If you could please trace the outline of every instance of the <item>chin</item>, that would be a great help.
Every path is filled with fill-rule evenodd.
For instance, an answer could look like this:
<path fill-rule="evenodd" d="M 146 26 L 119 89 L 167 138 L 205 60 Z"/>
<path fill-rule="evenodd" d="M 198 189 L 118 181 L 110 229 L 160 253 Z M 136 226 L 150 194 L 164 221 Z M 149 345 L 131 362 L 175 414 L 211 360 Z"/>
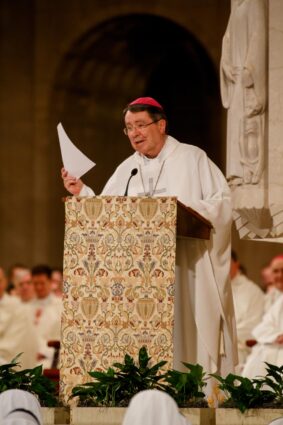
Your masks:
<path fill-rule="evenodd" d="M 141 154 L 146 156 L 147 155 L 146 150 L 145 151 L 142 147 L 138 147 L 137 146 L 136 151 Z"/>

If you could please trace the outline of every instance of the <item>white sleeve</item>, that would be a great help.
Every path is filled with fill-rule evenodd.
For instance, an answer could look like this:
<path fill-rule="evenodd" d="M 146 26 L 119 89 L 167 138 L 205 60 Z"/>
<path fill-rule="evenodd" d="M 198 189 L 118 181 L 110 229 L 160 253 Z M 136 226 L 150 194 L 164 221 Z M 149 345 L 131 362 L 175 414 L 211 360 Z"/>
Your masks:
<path fill-rule="evenodd" d="M 273 343 L 277 337 L 282 334 L 283 330 L 282 329 L 282 321 L 279 319 L 282 317 L 283 307 L 283 299 L 281 296 L 273 305 L 264 316 L 260 324 L 255 327 L 252 333 L 259 343 Z"/>
<path fill-rule="evenodd" d="M 236 322 L 237 333 L 238 339 L 244 342 L 248 339 L 252 339 L 252 330 L 260 323 L 262 319 L 263 313 L 264 296 L 260 289 L 251 287 L 249 294 L 245 292 L 245 303 L 241 300 L 243 306 L 245 306 L 242 310 L 242 314 L 238 315 Z"/>
<path fill-rule="evenodd" d="M 95 196 L 95 194 L 93 190 L 89 187 L 85 185 L 84 184 L 79 194 L 80 198 L 82 196 Z"/>

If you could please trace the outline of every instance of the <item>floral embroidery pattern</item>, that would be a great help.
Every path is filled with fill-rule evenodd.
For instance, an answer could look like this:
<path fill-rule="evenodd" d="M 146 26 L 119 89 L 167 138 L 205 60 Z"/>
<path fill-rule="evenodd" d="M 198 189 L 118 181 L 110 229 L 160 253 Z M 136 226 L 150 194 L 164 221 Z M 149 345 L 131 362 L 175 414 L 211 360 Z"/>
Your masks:
<path fill-rule="evenodd" d="M 168 362 L 166 367 L 173 368 L 173 331 L 176 231 L 176 198 L 103 197 L 90 198 L 67 198 L 65 204 L 66 219 L 64 249 L 64 288 L 62 326 L 60 388 L 63 400 L 67 401 L 73 386 L 85 382 L 89 379 L 87 372 L 94 369 L 105 370 L 115 362 L 122 361 L 126 352 L 134 357 L 138 355 L 139 349 L 145 344 L 154 364 L 162 359 Z"/>

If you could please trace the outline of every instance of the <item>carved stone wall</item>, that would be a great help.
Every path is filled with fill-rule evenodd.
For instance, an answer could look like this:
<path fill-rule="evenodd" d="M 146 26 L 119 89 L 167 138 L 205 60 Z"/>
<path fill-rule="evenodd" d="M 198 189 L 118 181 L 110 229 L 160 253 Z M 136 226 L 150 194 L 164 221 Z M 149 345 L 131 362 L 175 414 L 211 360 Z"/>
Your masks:
<path fill-rule="evenodd" d="M 275 255 L 282 254 L 282 245 L 278 242 L 282 241 L 282 233 L 281 222 L 283 178 L 282 167 L 282 137 L 283 131 L 282 118 L 283 114 L 282 105 L 282 82 L 283 78 L 282 55 L 283 42 L 282 37 L 283 5 L 280 0 L 270 0 L 268 4 L 267 17 L 267 69 L 267 109 L 265 125 L 264 158 L 264 172 L 260 182 L 256 184 L 236 185 L 232 186 L 234 201 L 234 215 L 235 223 L 232 234 L 233 247 L 238 254 L 241 263 L 246 268 L 248 276 L 256 282 L 261 283 L 260 271 Z"/>
<path fill-rule="evenodd" d="M 282 31 L 283 5 L 281 1 L 249 0 L 232 2 L 231 14 L 228 27 L 223 40 L 222 58 L 221 63 L 223 104 L 228 108 L 227 140 L 228 148 L 227 175 L 232 191 L 235 223 L 241 239 L 281 242 L 283 234 L 283 204 L 282 200 L 283 182 L 282 164 L 283 150 L 281 141 L 283 108 L 281 99 L 282 95 Z M 245 39 L 235 38 L 233 31 L 239 32 L 240 27 L 246 35 Z M 247 25 L 251 19 L 254 25 Z M 234 155 L 228 155 L 232 150 Z"/>
<path fill-rule="evenodd" d="M 269 200 L 270 210 L 273 222 L 273 233 L 282 243 L 283 237 L 283 170 L 282 166 L 283 162 L 283 73 L 283 3 L 279 0 L 270 0 L 269 3 L 269 92 L 269 120 L 268 124 L 269 134 L 269 153 L 268 157 L 269 171 Z"/>

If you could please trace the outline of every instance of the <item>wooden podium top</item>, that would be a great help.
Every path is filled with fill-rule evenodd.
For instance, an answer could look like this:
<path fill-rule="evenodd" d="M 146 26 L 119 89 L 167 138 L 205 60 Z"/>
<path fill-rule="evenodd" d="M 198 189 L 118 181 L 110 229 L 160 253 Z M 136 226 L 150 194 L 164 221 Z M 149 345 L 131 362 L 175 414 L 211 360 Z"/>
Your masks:
<path fill-rule="evenodd" d="M 183 237 L 187 237 L 210 240 L 210 232 L 213 227 L 211 223 L 197 212 L 191 208 L 186 206 L 179 201 L 177 201 L 177 235 Z"/>

